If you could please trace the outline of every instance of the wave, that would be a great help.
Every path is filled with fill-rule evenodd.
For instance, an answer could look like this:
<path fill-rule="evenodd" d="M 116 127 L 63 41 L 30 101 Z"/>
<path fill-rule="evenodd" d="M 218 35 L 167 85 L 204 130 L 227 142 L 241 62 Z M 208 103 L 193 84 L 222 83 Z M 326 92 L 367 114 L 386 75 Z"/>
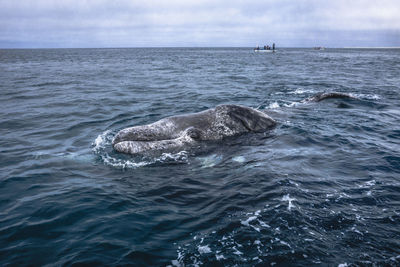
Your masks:
<path fill-rule="evenodd" d="M 290 213 L 293 207 L 292 203 L 295 199 L 285 194 L 281 199 L 275 199 L 281 203 L 274 206 L 265 205 L 265 208 L 250 213 L 246 213 L 242 216 L 227 223 L 226 227 L 206 234 L 196 234 L 191 243 L 180 246 L 177 250 L 177 258 L 170 263 L 174 266 L 217 265 L 232 265 L 232 263 L 251 265 L 264 264 L 271 263 L 273 266 L 272 255 L 268 255 L 268 252 L 278 248 L 285 255 L 293 254 L 296 244 L 291 244 L 287 238 L 281 237 L 282 231 L 279 227 L 271 226 L 269 222 L 271 219 L 270 212 L 280 208 L 284 209 L 286 205 L 285 202 L 289 202 L 286 213 Z M 266 233 L 272 233 L 275 237 L 272 239 L 266 238 Z"/>

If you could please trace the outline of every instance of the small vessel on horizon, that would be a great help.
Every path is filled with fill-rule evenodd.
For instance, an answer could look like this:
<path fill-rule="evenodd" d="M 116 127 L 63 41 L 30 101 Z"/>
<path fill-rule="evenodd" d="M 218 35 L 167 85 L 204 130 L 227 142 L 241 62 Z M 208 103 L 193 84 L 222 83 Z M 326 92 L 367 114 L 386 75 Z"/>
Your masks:
<path fill-rule="evenodd" d="M 258 45 L 255 49 L 254 47 L 254 52 L 272 52 L 272 53 L 276 51 L 275 47 L 275 43 L 274 42 L 271 48 L 269 45 L 264 45 L 264 48 L 262 49 L 261 50 L 259 46 Z"/>

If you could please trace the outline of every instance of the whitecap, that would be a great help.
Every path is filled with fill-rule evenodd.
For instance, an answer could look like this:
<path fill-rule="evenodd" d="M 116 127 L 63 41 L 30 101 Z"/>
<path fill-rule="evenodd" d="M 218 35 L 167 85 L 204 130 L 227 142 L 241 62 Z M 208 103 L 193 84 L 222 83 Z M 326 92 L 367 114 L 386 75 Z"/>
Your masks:
<path fill-rule="evenodd" d="M 368 181 L 364 183 L 366 186 L 373 186 L 377 183 L 376 182 L 375 180 L 370 180 L 372 181 Z"/>
<path fill-rule="evenodd" d="M 310 89 L 297 88 L 295 91 L 289 92 L 293 94 L 298 94 L 311 93 L 315 93 L 315 91 Z"/>
<path fill-rule="evenodd" d="M 209 168 L 213 167 L 222 161 L 223 158 L 222 155 L 213 154 L 206 157 L 200 157 L 199 159 L 201 162 L 201 168 Z"/>
<path fill-rule="evenodd" d="M 211 253 L 211 250 L 209 246 L 207 245 L 203 246 L 198 246 L 198 250 L 200 254 Z"/>
<path fill-rule="evenodd" d="M 217 260 L 219 261 L 227 258 L 223 257 L 225 256 L 221 254 L 217 254 L 215 255 Z"/>
<path fill-rule="evenodd" d="M 284 245 L 290 248 L 291 248 L 290 244 L 284 241 L 280 240 L 280 244 Z"/>
<path fill-rule="evenodd" d="M 301 103 L 299 102 L 297 102 L 293 101 L 295 102 L 290 102 L 286 104 L 282 104 L 286 107 L 294 107 L 298 105 L 299 104 Z"/>
<path fill-rule="evenodd" d="M 245 158 L 242 156 L 235 156 L 237 157 L 233 157 L 232 160 L 232 161 L 240 163 L 244 163 L 245 162 Z"/>
<path fill-rule="evenodd" d="M 379 100 L 382 98 L 379 95 L 375 94 L 364 94 L 360 93 L 358 94 L 354 93 L 350 93 L 350 97 L 351 96 L 355 98 L 371 100 Z"/>
<path fill-rule="evenodd" d="M 176 153 L 163 153 L 160 157 L 156 158 L 155 159 L 156 162 L 162 163 L 173 162 L 186 163 L 188 160 L 188 152 L 184 150 Z"/>
<path fill-rule="evenodd" d="M 262 227 L 266 228 L 270 228 L 271 226 L 265 223 L 264 221 L 258 220 L 259 223 Z"/>
<path fill-rule="evenodd" d="M 243 253 L 236 248 L 236 247 L 235 245 L 232 249 L 234 250 L 233 254 L 241 256 L 239 255 L 243 255 Z"/>
<path fill-rule="evenodd" d="M 256 239 L 253 243 L 256 245 L 261 245 L 261 241 L 257 239 L 257 241 Z"/>
<path fill-rule="evenodd" d="M 279 102 L 275 102 L 271 103 L 268 107 L 270 109 L 276 109 L 280 107 L 281 106 L 277 103 Z"/>
<path fill-rule="evenodd" d="M 293 207 L 296 207 L 291 203 L 297 199 L 294 198 L 290 198 L 290 196 L 288 193 L 287 195 L 283 196 L 281 200 L 284 201 L 288 201 L 288 208 L 289 212 Z"/>
<path fill-rule="evenodd" d="M 260 232 L 260 228 L 254 226 L 250 224 L 250 222 L 256 220 L 257 218 L 257 216 L 252 216 L 247 219 L 248 220 L 241 221 L 241 224 L 245 226 L 251 227 L 258 232 Z"/>
<path fill-rule="evenodd" d="M 241 224 L 247 226 L 249 226 L 249 222 L 250 222 L 257 219 L 257 216 L 252 216 L 250 217 L 246 220 L 245 221 L 241 221 Z"/>

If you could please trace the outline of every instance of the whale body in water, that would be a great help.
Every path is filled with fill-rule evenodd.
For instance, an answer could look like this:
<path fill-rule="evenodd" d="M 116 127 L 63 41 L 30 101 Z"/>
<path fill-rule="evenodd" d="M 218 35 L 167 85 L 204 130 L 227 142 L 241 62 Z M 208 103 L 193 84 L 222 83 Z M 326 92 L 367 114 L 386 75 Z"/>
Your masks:
<path fill-rule="evenodd" d="M 221 140 L 225 137 L 234 136 L 250 132 L 258 133 L 268 131 L 276 126 L 276 121 L 264 113 L 253 108 L 237 105 L 218 105 L 220 106 L 197 113 L 168 117 L 147 125 L 136 126 L 127 128 L 122 130 L 117 133 L 112 142 L 113 147 L 116 151 L 129 154 L 140 154 L 149 151 L 157 151 L 161 152 L 183 147 L 189 145 L 193 145 L 202 141 L 216 141 Z"/>
<path fill-rule="evenodd" d="M 307 98 L 301 101 L 302 103 L 315 102 L 319 102 L 323 100 L 335 98 L 346 98 L 355 99 L 355 97 L 350 94 L 337 92 L 322 92 L 324 93 L 319 93 L 314 95 L 314 96 Z"/>
<path fill-rule="evenodd" d="M 182 148 L 189 145 L 194 145 L 202 141 L 217 141 L 230 136 L 235 136 L 251 132 L 256 133 L 265 132 L 274 128 L 277 124 L 275 120 L 266 114 L 253 108 L 237 105 L 218 105 L 220 106 L 200 112 L 191 114 L 168 117 L 147 125 L 136 126 L 127 128 L 120 131 L 116 134 L 112 142 L 113 147 L 116 151 L 129 154 L 140 154 L 151 151 L 162 152 Z M 331 98 L 354 98 L 353 96 L 343 93 L 330 92 L 317 94 L 300 102 L 302 103 L 317 102 Z"/>

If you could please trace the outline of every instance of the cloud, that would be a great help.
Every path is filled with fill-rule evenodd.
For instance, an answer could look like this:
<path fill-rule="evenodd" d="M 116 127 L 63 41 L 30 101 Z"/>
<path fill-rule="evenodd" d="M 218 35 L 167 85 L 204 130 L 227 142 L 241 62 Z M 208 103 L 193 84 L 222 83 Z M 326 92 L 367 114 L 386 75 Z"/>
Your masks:
<path fill-rule="evenodd" d="M 179 0 L 165 1 L 157 0 L 137 1 L 119 0 L 115 1 L 95 0 L 61 0 L 57 1 L 41 0 L 22 0 L 18 1 L 0 1 L 0 47 L 9 44 L 16 46 L 90 47 L 119 46 L 252 46 L 259 43 L 276 41 L 285 46 L 319 45 L 330 45 L 338 43 L 339 36 L 347 43 L 357 41 L 365 45 L 375 43 L 387 35 L 385 45 L 400 45 L 400 6 L 396 0 L 371 1 L 361 0 L 346 1 L 342 0 L 333 1 L 301 0 L 259 1 L 251 2 L 239 0 L 224 1 L 192 0 L 183 1 Z M 349 34 L 355 37 L 354 41 L 345 37 Z"/>

